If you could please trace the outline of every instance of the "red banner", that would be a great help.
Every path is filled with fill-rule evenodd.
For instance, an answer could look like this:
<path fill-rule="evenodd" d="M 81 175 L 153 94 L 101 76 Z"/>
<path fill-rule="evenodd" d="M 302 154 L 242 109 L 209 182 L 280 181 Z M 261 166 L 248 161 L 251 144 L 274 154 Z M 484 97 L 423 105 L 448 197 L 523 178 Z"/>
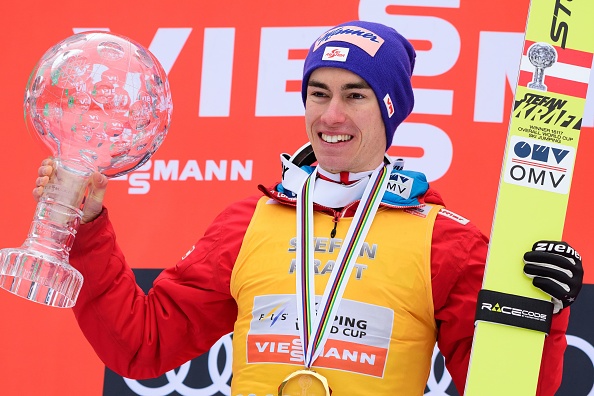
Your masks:
<path fill-rule="evenodd" d="M 432 184 L 442 194 L 449 209 L 475 222 L 488 235 L 490 231 L 512 100 L 512 89 L 518 77 L 528 0 L 503 0 L 495 2 L 439 0 L 220 1 L 128 2 L 106 0 L 89 4 L 66 0 L 50 3 L 37 0 L 11 3 L 2 15 L 0 50 L 4 90 L 0 98 L 4 123 L 2 164 L 4 177 L 0 210 L 0 248 L 20 246 L 26 238 L 36 205 L 31 195 L 40 161 L 50 154 L 26 128 L 23 118 L 23 97 L 29 74 L 42 54 L 54 44 L 76 32 L 99 28 L 128 36 L 149 48 L 158 57 L 169 77 L 174 105 L 171 129 L 161 148 L 145 166 L 120 180 L 110 180 L 106 201 L 121 245 L 131 266 L 138 268 L 160 268 L 172 265 L 195 243 L 217 212 L 233 201 L 257 192 L 257 184 L 270 185 L 280 180 L 280 153 L 294 151 L 306 142 L 300 91 L 301 68 L 308 46 L 328 27 L 353 19 L 371 20 L 391 25 L 412 41 L 418 52 L 413 83 L 417 100 L 414 112 L 398 130 L 389 155 L 405 157 L 406 168 L 425 172 Z M 3 315 L 0 333 L 5 348 L 0 363 L 3 379 L 0 394 L 101 395 L 103 367 L 85 341 L 69 311 L 43 307 L 0 292 Z M 592 191 L 588 176 L 594 156 L 594 93 L 589 91 L 564 236 L 585 258 L 586 267 L 594 260 L 594 249 L 587 200 Z M 594 272 L 586 268 L 586 282 L 594 284 Z"/>

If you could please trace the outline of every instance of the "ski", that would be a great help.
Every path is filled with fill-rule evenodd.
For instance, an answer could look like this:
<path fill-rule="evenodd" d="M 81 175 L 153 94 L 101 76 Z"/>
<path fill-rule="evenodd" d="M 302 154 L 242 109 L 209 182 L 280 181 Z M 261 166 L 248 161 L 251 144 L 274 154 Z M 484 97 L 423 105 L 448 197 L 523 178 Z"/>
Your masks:
<path fill-rule="evenodd" d="M 534 287 L 522 271 L 524 252 L 531 250 L 533 243 L 539 240 L 561 240 L 562 236 L 594 50 L 594 0 L 533 0 L 529 6 L 520 67 L 510 120 L 490 240 L 486 269 L 477 307 L 477 317 L 465 393 L 466 396 L 520 396 L 535 395 L 546 333 L 550 324 L 552 309 L 549 296 Z"/>

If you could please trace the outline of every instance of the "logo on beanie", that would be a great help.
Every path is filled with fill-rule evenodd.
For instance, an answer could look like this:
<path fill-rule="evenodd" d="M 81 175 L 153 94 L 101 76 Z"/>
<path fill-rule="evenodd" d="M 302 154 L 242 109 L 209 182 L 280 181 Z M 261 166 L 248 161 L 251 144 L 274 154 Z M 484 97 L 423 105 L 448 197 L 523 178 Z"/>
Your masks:
<path fill-rule="evenodd" d="M 319 47 L 328 42 L 335 41 L 340 41 L 354 45 L 360 48 L 366 52 L 371 56 L 374 56 L 384 42 L 384 39 L 369 30 L 355 26 L 342 26 L 330 30 L 326 32 L 316 40 L 313 51 L 316 51 Z"/>
<path fill-rule="evenodd" d="M 325 48 L 322 60 L 326 60 L 335 61 L 345 62 L 347 59 L 349 48 L 339 47 L 331 47 L 329 46 Z"/>
<path fill-rule="evenodd" d="M 390 118 L 391 118 L 394 113 L 394 106 L 390 96 L 389 93 L 384 96 L 383 100 L 385 104 L 389 119 Z"/>

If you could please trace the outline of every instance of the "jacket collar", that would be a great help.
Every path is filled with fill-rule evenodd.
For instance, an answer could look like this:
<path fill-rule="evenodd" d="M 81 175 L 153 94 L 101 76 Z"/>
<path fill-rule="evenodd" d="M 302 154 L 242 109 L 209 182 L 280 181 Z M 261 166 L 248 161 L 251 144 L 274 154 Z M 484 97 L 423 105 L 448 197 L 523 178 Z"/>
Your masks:
<path fill-rule="evenodd" d="M 381 203 L 386 206 L 395 207 L 412 207 L 424 205 L 423 195 L 428 191 L 429 185 L 424 174 L 415 171 L 401 170 L 402 164 L 393 162 L 387 165 L 392 168 L 389 181 Z M 316 181 L 314 192 L 314 203 L 329 208 L 342 208 L 360 200 L 367 184 L 368 174 L 364 173 L 354 175 L 362 177 L 357 182 L 347 185 L 319 178 Z M 273 191 L 281 194 L 288 199 L 294 201 L 298 192 L 305 180 L 316 168 L 308 165 L 300 167 L 293 163 L 287 154 L 280 155 L 283 171 L 281 183 L 277 184 Z"/>

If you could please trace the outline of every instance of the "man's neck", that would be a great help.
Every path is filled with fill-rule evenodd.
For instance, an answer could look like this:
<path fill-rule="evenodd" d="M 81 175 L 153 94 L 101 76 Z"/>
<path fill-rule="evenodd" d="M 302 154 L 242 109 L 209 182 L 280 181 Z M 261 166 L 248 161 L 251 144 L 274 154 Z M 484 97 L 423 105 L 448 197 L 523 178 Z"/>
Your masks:
<path fill-rule="evenodd" d="M 351 184 L 361 179 L 370 175 L 374 170 L 354 173 L 350 172 L 346 172 L 332 173 L 324 169 L 320 166 L 318 166 L 318 174 L 324 179 L 338 183 L 345 184 Z"/>

